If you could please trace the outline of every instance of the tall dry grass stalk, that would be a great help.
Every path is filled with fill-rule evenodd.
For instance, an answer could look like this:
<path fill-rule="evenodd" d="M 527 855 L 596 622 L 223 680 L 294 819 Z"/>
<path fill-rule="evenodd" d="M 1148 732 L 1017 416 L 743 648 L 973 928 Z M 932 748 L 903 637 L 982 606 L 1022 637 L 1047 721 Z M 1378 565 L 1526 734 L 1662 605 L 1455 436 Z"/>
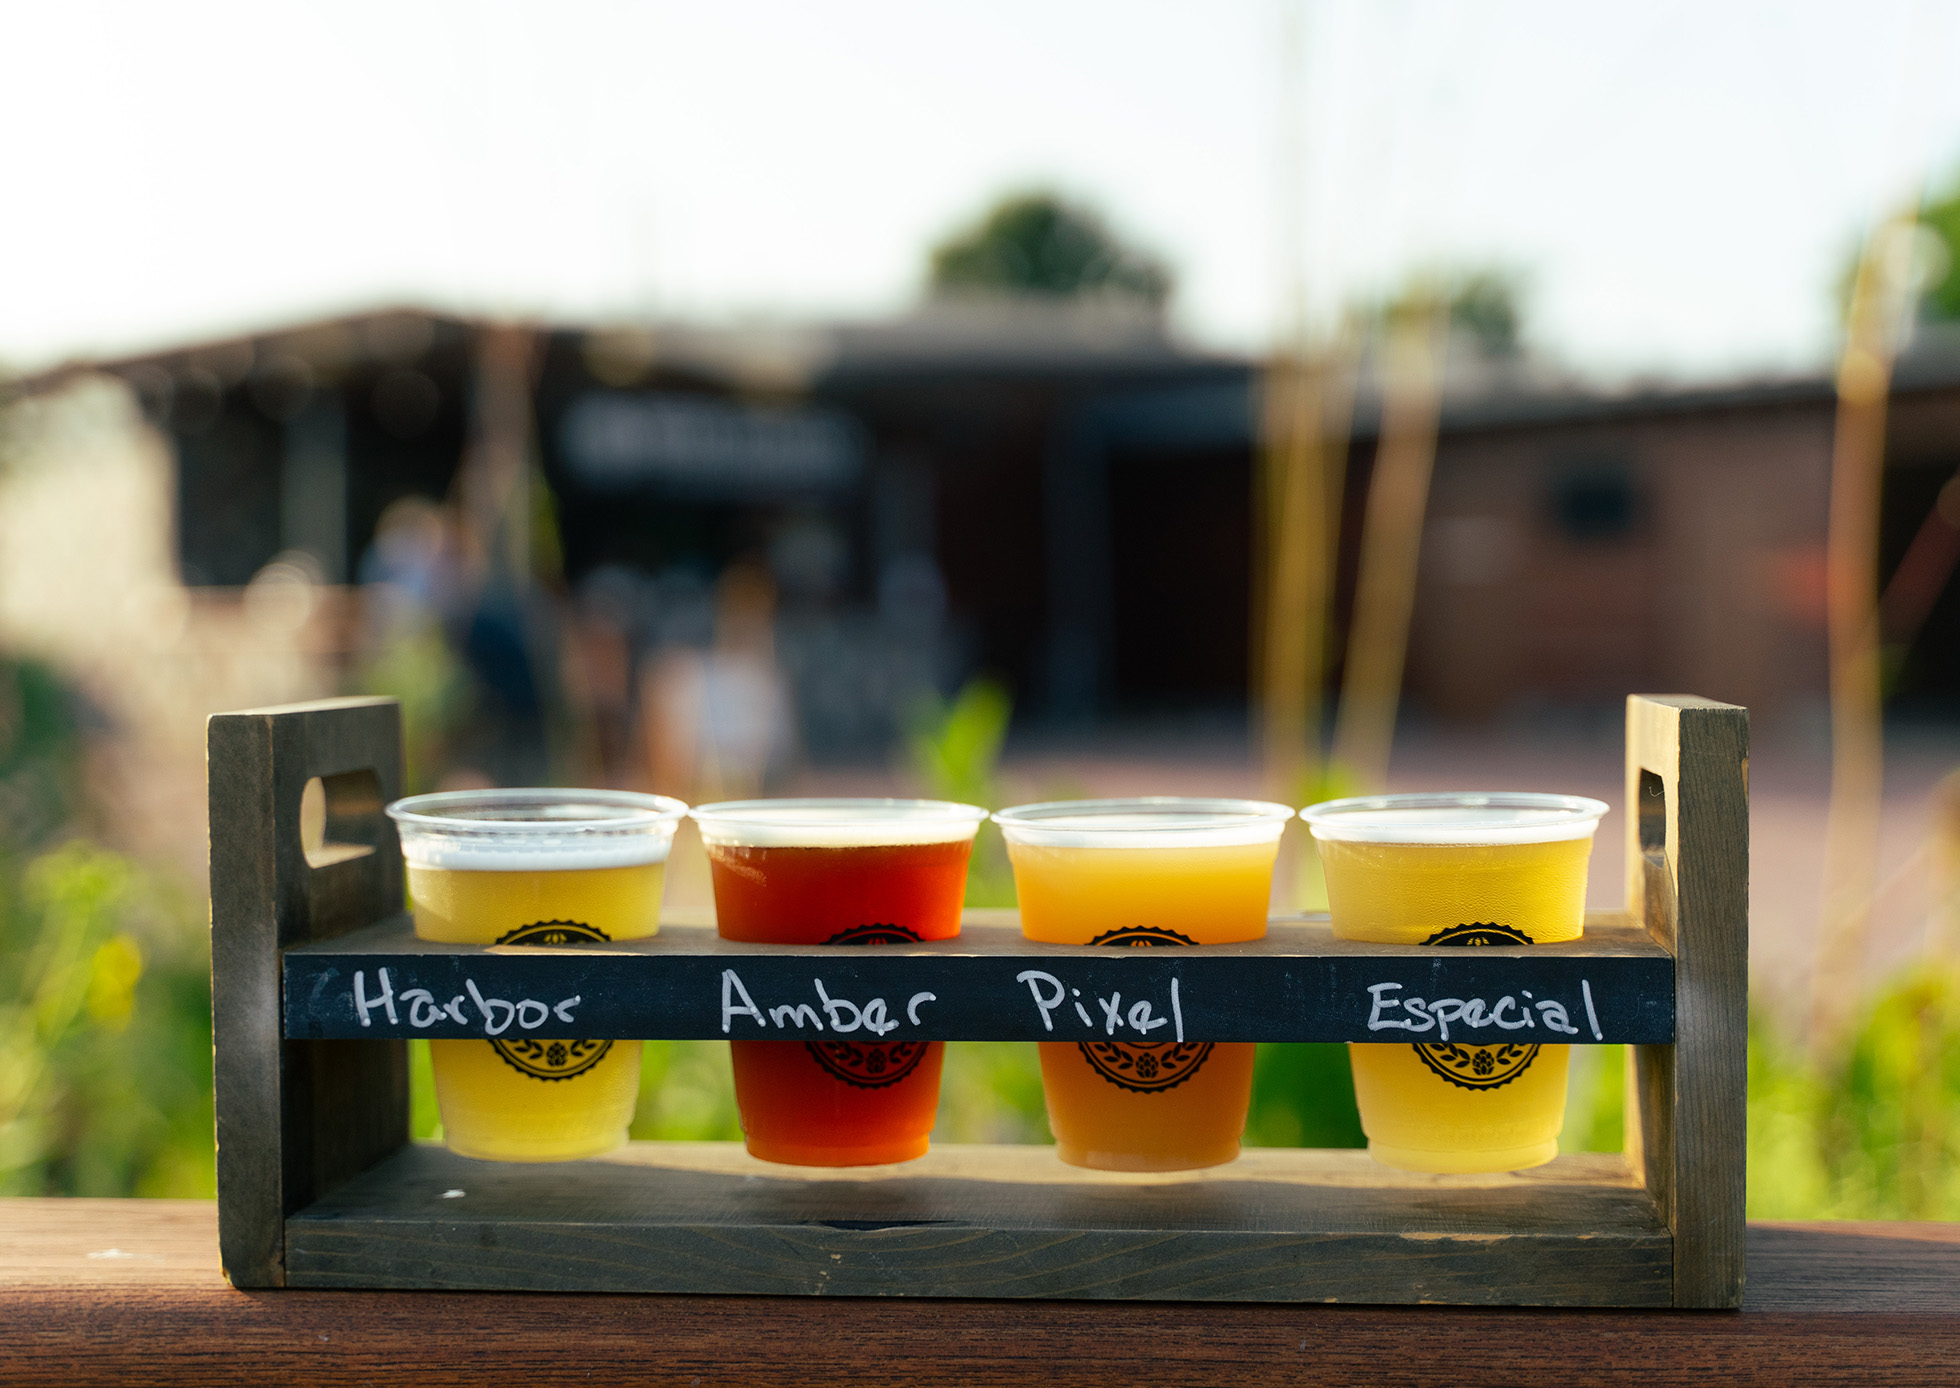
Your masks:
<path fill-rule="evenodd" d="M 1827 1054 L 1839 1046 L 1856 1004 L 1876 879 L 1883 764 L 1878 606 L 1878 537 L 1888 395 L 1898 341 L 1910 297 L 1909 261 L 1916 218 L 1916 199 L 1882 225 L 1868 241 L 1856 273 L 1839 367 L 1828 526 L 1827 585 L 1833 775 L 1827 821 L 1822 920 L 1812 977 L 1808 1039 L 1815 1055 Z"/>
<path fill-rule="evenodd" d="M 1344 344 L 1309 358 L 1305 354 L 1277 353 L 1263 380 L 1261 465 L 1255 551 L 1255 587 L 1260 596 L 1254 666 L 1259 701 L 1260 739 L 1268 790 L 1278 798 L 1295 798 L 1324 776 L 1320 729 L 1338 529 L 1352 407 L 1352 371 Z"/>
<path fill-rule="evenodd" d="M 1438 435 L 1442 360 L 1447 341 L 1448 309 L 1439 296 L 1423 295 L 1390 311 L 1384 343 L 1382 423 L 1362 534 L 1356 588 L 1332 751 L 1333 768 L 1358 791 L 1374 793 L 1386 787 L 1415 594 L 1421 538 Z"/>
<path fill-rule="evenodd" d="M 463 523 L 468 562 L 503 574 L 521 588 L 528 585 L 531 569 L 529 480 L 533 430 L 533 386 L 537 348 L 532 331 L 513 325 L 490 325 L 481 330 L 476 347 L 470 442 L 455 482 L 456 500 Z"/>

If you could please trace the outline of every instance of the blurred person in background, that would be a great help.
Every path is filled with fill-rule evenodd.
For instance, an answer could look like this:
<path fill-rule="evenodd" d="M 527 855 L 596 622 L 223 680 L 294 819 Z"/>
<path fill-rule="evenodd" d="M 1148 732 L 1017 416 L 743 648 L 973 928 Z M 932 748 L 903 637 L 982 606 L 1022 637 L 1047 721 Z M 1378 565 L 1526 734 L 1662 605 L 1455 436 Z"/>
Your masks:
<path fill-rule="evenodd" d="M 655 786 L 692 803 L 759 795 L 770 772 L 787 760 L 793 745 L 789 695 L 775 658 L 776 585 L 766 570 L 752 563 L 739 562 L 726 568 L 715 587 L 713 642 L 706 650 L 674 642 L 649 653 L 642 678 L 644 741 Z"/>

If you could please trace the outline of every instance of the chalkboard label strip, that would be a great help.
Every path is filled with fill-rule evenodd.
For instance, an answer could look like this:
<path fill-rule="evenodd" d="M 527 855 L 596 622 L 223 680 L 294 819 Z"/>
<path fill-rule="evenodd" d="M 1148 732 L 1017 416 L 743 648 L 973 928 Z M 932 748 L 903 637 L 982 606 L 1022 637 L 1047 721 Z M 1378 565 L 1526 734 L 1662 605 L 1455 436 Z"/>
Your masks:
<path fill-rule="evenodd" d="M 1034 945 L 993 924 L 936 945 L 848 950 L 735 945 L 700 929 L 677 929 L 645 944 L 521 950 L 425 944 L 398 921 L 284 954 L 285 1035 L 297 1039 L 540 1037 L 717 1039 L 996 1040 L 1256 1041 L 1670 1043 L 1674 1036 L 1674 965 L 1665 951 L 1625 931 L 1568 946 L 1432 950 L 1335 942 L 1324 928 L 1285 926 L 1257 944 L 1185 951 L 1105 951 Z"/>

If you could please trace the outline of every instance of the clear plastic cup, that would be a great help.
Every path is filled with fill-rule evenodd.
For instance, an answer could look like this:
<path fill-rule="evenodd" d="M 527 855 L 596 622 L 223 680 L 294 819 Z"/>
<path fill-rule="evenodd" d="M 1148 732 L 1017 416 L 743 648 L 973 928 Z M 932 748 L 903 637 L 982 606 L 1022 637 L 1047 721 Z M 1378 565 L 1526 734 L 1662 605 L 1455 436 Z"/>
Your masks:
<path fill-rule="evenodd" d="M 445 942 L 518 945 L 643 938 L 657 933 L 665 863 L 685 805 L 671 798 L 607 790 L 511 789 L 410 796 L 389 806 L 404 852 L 416 935 Z M 431 1040 L 434 1079 L 448 1146 L 467 1157 L 513 1161 L 567 1160 L 595 1155 L 624 1143 L 638 1093 L 642 1046 L 636 1041 L 567 1038 L 553 1033 L 549 1018 L 530 1028 L 514 1012 L 503 1033 L 489 1040 Z"/>
<path fill-rule="evenodd" d="M 1521 946 L 1577 939 L 1582 935 L 1589 855 L 1605 803 L 1580 797 L 1520 792 L 1387 795 L 1324 802 L 1300 812 L 1319 844 L 1335 934 L 1355 941 L 1442 946 Z M 1472 1045 L 1444 1038 L 1404 1044 L 1351 1044 L 1349 1049 L 1360 1115 L 1372 1155 L 1389 1166 L 1426 1172 L 1496 1172 L 1543 1164 L 1555 1155 L 1566 1102 L 1569 1045 L 1542 1043 L 1546 1032 L 1532 1019 L 1503 1045 Z"/>
<path fill-rule="evenodd" d="M 1199 946 L 1260 939 L 1266 932 L 1274 862 L 1291 807 L 1245 800 L 1152 797 L 1026 805 L 998 813 L 1016 882 L 1023 934 L 1050 943 L 1127 947 Z M 1254 1050 L 1252 1044 L 1134 1040 L 1108 1025 L 1085 1026 L 1080 1040 L 1040 1043 L 1045 1096 L 1060 1159 L 1072 1165 L 1111 1170 L 1171 1171 L 1216 1165 L 1236 1158 L 1249 1104 Z"/>
<path fill-rule="evenodd" d="M 729 939 L 778 944 L 874 946 L 957 936 L 973 839 L 986 810 L 953 802 L 830 798 L 723 802 L 694 809 L 710 862 L 720 934 Z M 936 1113 L 943 1042 L 867 1042 L 851 1039 L 731 1041 L 736 1093 L 748 1150 L 764 1160 L 803 1165 L 846 1166 L 906 1161 L 925 1154 Z"/>

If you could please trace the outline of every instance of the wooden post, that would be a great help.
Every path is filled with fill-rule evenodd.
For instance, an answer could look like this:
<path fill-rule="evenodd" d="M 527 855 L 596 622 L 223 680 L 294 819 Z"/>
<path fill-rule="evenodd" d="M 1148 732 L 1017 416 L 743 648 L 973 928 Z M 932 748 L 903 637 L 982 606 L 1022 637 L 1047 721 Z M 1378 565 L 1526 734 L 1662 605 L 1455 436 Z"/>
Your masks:
<path fill-rule="evenodd" d="M 1627 1115 L 1628 1153 L 1674 1238 L 1674 1305 L 1685 1307 L 1737 1307 L 1743 1292 L 1747 1058 L 1748 711 L 1695 696 L 1634 696 L 1628 699 L 1626 768 L 1627 908 L 1676 958 L 1676 1044 L 1635 1047 Z"/>
<path fill-rule="evenodd" d="M 280 1041 L 280 950 L 288 945 L 342 935 L 403 909 L 403 870 L 396 835 L 382 808 L 401 792 L 400 710 L 393 699 L 354 698 L 214 715 L 207 724 L 214 1056 L 222 1265 L 228 1279 L 239 1288 L 285 1285 L 285 1218 L 407 1142 L 407 1056 L 403 1042 Z M 326 807 L 325 841 L 310 848 L 301 842 L 301 805 L 308 782 L 320 778 Z"/>

